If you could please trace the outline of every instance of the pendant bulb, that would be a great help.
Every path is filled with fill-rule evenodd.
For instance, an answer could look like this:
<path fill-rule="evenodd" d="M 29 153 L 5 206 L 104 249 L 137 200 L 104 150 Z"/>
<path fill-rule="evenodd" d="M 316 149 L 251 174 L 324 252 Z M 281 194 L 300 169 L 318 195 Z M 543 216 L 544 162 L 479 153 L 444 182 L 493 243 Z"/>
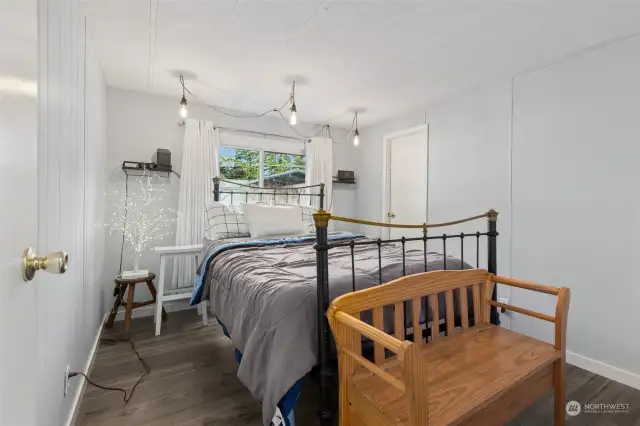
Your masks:
<path fill-rule="evenodd" d="M 292 84 L 292 87 L 290 95 L 290 101 L 292 105 L 290 109 L 291 113 L 289 123 L 291 126 L 295 126 L 297 123 L 297 110 L 295 100 L 295 79 Z"/>
<path fill-rule="evenodd" d="M 180 118 L 183 119 L 183 120 L 187 118 L 188 115 L 187 102 L 186 98 L 183 94 L 183 96 L 180 103 L 180 111 L 179 109 Z"/>
<path fill-rule="evenodd" d="M 358 146 L 360 142 L 358 126 L 358 111 L 356 111 L 354 117 L 354 121 L 353 119 L 352 125 L 352 127 L 354 122 L 355 124 L 355 130 L 354 134 L 353 141 L 354 146 Z"/>
<path fill-rule="evenodd" d="M 291 113 L 289 122 L 291 126 L 295 126 L 297 123 L 297 111 L 296 106 L 294 101 L 291 108 Z"/>

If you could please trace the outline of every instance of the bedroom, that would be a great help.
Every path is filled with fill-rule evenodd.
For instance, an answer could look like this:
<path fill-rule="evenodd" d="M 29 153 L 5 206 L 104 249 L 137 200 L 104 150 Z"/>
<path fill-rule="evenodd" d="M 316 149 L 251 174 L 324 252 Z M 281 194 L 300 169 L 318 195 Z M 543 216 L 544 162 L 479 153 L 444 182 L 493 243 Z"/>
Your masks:
<path fill-rule="evenodd" d="M 2 205 L 22 207 L 3 211 L 2 240 L 14 244 L 4 250 L 2 324 L 22 324 L 19 330 L 3 327 L 0 423 L 5 424 L 262 424 L 266 414 L 256 395 L 265 396 L 233 353 L 244 342 L 226 338 L 217 320 L 225 304 L 190 310 L 189 301 L 202 248 L 180 253 L 153 248 L 201 244 L 205 221 L 185 221 L 193 208 L 203 210 L 204 203 L 186 197 L 213 197 L 215 164 L 224 179 L 272 189 L 277 176 L 289 177 L 284 185 L 326 184 L 323 198 L 306 189 L 279 190 L 277 199 L 288 205 L 292 198 L 317 207 L 321 198 L 334 217 L 395 224 L 435 224 L 498 211 L 495 252 L 484 234 L 477 245 L 473 234 L 487 231 L 486 218 L 446 228 L 449 239 L 429 241 L 429 252 L 444 253 L 491 271 L 491 253 L 499 275 L 570 288 L 573 296 L 567 325 L 567 401 L 629 405 L 626 412 L 566 414 L 570 424 L 634 424 L 640 416 L 640 346 L 632 336 L 637 334 L 635 243 L 637 239 L 635 184 L 636 107 L 640 98 L 640 5 L 634 2 L 441 2 L 255 1 L 33 0 L 20 5 L 4 1 L 0 21 L 9 46 L 0 52 Z M 141 364 L 128 343 L 99 340 L 125 331 L 125 306 L 119 308 L 112 329 L 102 327 L 114 304 L 114 276 L 135 268 L 131 242 L 106 227 L 125 191 L 136 192 L 140 172 L 122 170 L 123 161 L 149 163 L 160 148 L 170 150 L 172 173 L 160 173 L 155 187 L 167 191 L 158 208 L 172 217 L 163 236 L 140 251 L 135 264 L 154 273 L 164 301 L 132 309 L 131 340 L 146 364 Z M 57 277 L 39 271 L 31 285 L 21 282 L 19 256 L 30 244 L 40 256 L 61 249 L 69 253 L 68 272 Z M 283 424 L 319 424 L 317 409 L 337 414 L 318 393 L 317 376 L 301 380 L 302 394 L 292 410 L 280 414 Z M 401 230 L 331 219 L 331 231 L 391 239 L 423 237 L 420 228 Z M 553 341 L 553 328 L 509 309 L 499 315 L 501 327 L 548 342 Z M 551 315 L 555 306 L 552 298 L 498 285 L 498 301 Z M 515 422 L 546 425 L 553 420 L 553 401 L 542 398 Z M 257 201 L 262 191 L 222 185 L 218 195 L 225 204 Z M 85 373 L 97 384 L 131 390 L 148 365 L 150 369 L 126 405 L 120 391 L 104 391 L 67 372 Z M 207 166 L 200 168 L 202 154 L 186 155 L 185 144 L 204 140 L 216 147 Z M 272 256 L 313 258 L 313 266 L 299 272 L 309 281 L 316 278 L 315 251 L 283 252 L 279 246 Z M 357 267 L 358 284 L 368 270 L 374 285 L 398 277 L 401 271 L 378 277 L 378 264 Z M 349 248 L 334 240 L 331 249 L 345 251 L 344 282 L 351 286 Z M 152 297 L 144 282 L 134 287 L 136 303 Z M 303 327 L 311 337 L 287 343 L 316 345 L 315 327 Z M 187 102 L 186 124 L 179 115 L 183 94 Z M 232 336 L 243 327 L 222 321 Z M 352 171 L 355 179 L 337 179 L 339 171 Z M 191 178 L 207 183 L 199 189 L 187 186 Z M 15 137 L 31 140 L 15 149 Z M 231 172 L 248 164 L 240 179 Z M 329 282 L 338 275 L 330 262 Z M 191 139 L 198 126 L 209 130 Z M 276 368 L 293 366 L 291 357 Z M 290 120 L 294 101 L 297 123 Z"/>

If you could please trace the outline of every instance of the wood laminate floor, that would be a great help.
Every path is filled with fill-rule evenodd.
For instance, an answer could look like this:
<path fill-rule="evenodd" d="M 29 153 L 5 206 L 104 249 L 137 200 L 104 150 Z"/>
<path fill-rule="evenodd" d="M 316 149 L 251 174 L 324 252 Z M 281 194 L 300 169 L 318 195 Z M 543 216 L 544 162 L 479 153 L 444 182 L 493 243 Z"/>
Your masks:
<path fill-rule="evenodd" d="M 231 342 L 225 337 L 217 324 L 203 327 L 195 310 L 169 313 L 169 320 L 164 323 L 162 336 L 154 337 L 152 318 L 133 319 L 131 336 L 139 352 L 153 370 L 138 387 L 131 401 L 125 406 L 122 392 L 100 390 L 92 386 L 87 387 L 76 424 L 97 426 L 118 425 L 154 425 L 261 426 L 261 406 L 236 377 L 237 368 L 233 358 Z M 567 400 L 575 400 L 581 403 L 614 403 L 629 404 L 629 413 L 597 414 L 582 413 L 574 417 L 567 416 L 567 425 L 631 425 L 640 426 L 640 391 L 572 366 L 567 366 Z M 100 344 L 91 379 L 104 385 L 130 389 L 144 370 L 128 343 L 124 342 L 114 345 Z M 542 398 L 512 421 L 508 425 L 553 425 L 552 394 Z M 317 394 L 314 384 L 309 381 L 303 389 L 301 400 L 296 409 L 296 426 L 316 426 Z M 115 337 L 122 328 L 123 322 L 117 322 L 113 330 L 107 330 L 104 337 Z"/>

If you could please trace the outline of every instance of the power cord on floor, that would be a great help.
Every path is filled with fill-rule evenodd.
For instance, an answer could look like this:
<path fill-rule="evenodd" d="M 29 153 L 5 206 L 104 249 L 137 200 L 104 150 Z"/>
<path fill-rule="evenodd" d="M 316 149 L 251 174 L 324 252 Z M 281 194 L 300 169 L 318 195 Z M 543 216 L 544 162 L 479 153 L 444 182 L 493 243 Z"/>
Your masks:
<path fill-rule="evenodd" d="M 120 342 L 128 342 L 144 368 L 145 372 L 140 377 L 131 389 L 130 393 L 127 396 L 127 390 L 122 388 L 105 386 L 94 382 L 83 373 L 79 372 L 69 372 L 69 378 L 71 378 L 79 375 L 85 378 L 87 382 L 94 386 L 103 390 L 118 391 L 124 393 L 123 399 L 126 405 L 131 399 L 137 387 L 147 375 L 151 372 L 151 368 L 138 352 L 132 340 L 120 338 L 118 339 L 105 339 L 101 339 L 101 342 L 108 345 L 114 345 Z"/>
<path fill-rule="evenodd" d="M 124 214 L 125 228 L 127 223 L 126 221 L 127 219 L 128 207 L 128 182 L 129 176 L 128 171 L 124 170 L 126 176 L 125 181 L 125 207 Z M 125 240 L 125 233 L 123 229 L 122 236 L 120 256 L 119 274 L 122 274 L 123 270 L 123 256 Z"/>

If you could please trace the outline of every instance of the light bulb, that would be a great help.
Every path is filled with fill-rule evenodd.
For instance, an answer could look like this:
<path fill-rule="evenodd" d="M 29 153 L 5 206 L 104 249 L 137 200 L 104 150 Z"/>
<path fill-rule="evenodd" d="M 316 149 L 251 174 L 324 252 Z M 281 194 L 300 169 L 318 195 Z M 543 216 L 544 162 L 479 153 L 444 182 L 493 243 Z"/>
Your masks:
<path fill-rule="evenodd" d="M 356 130 L 354 135 L 353 142 L 354 146 L 358 146 L 360 141 L 359 138 L 359 133 L 357 129 Z"/>
<path fill-rule="evenodd" d="M 297 123 L 297 111 L 295 103 L 295 101 L 292 105 L 291 109 L 290 122 L 289 120 L 290 125 L 295 126 Z"/>
<path fill-rule="evenodd" d="M 180 116 L 182 119 L 186 119 L 188 115 L 187 105 L 187 101 L 185 96 L 183 94 L 183 96 L 180 103 L 181 106 L 179 112 Z"/>

